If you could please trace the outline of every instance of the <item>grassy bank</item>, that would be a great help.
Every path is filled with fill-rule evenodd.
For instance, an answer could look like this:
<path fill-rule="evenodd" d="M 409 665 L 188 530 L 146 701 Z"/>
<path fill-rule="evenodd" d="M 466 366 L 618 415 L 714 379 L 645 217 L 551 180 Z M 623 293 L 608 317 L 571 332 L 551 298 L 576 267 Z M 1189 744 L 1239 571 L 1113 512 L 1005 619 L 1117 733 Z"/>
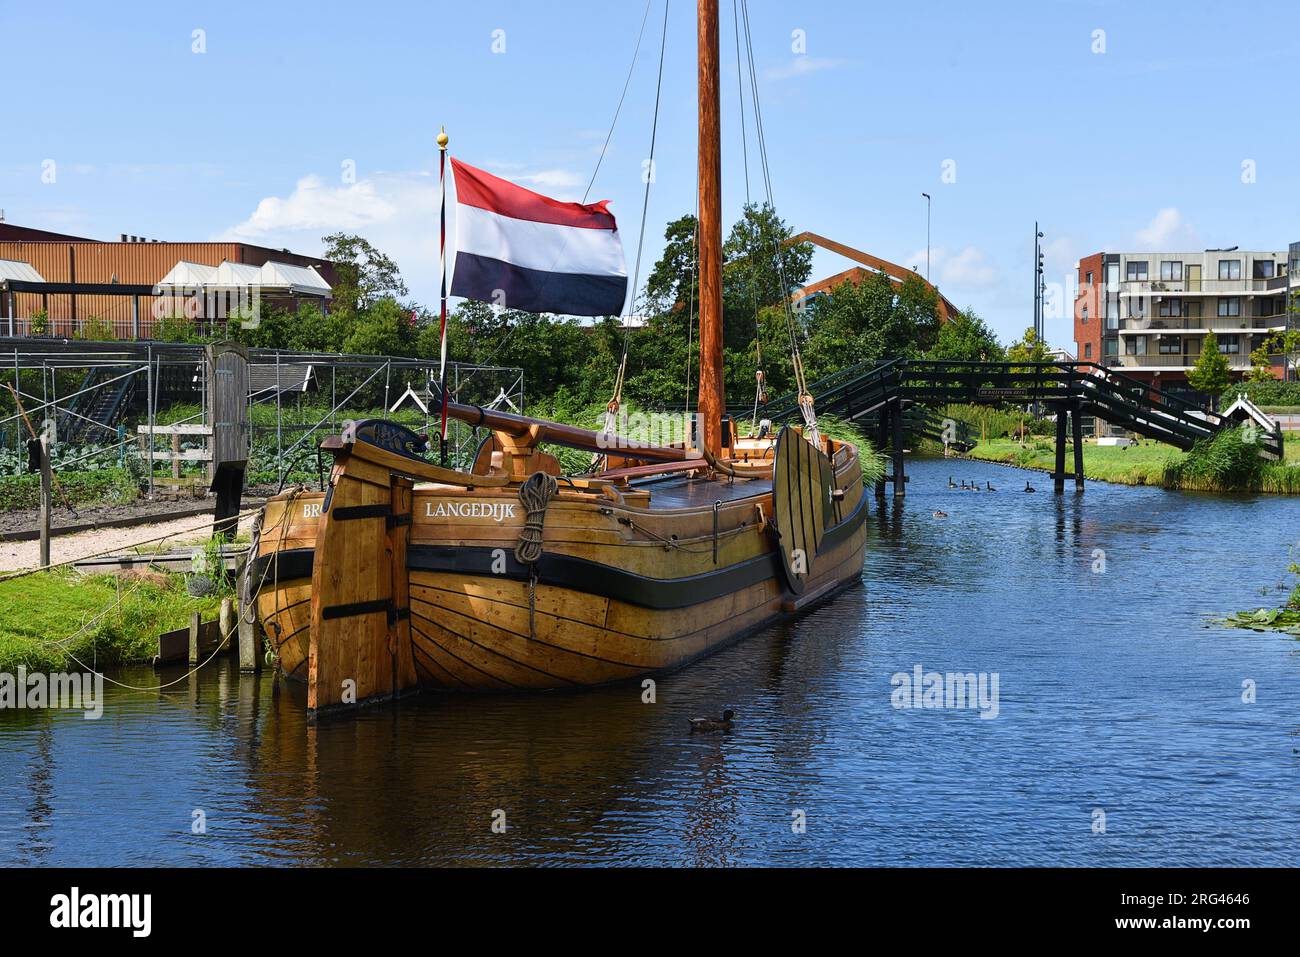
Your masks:
<path fill-rule="evenodd" d="M 1084 446 L 1084 473 L 1086 479 L 1132 485 L 1144 485 L 1200 491 L 1249 491 L 1282 494 L 1300 494 L 1300 435 L 1289 433 L 1285 436 L 1284 459 L 1281 463 L 1266 463 L 1239 481 L 1216 474 L 1212 467 L 1201 468 L 1196 456 L 1157 442 L 1146 440 L 1128 447 L 1099 446 L 1089 441 Z M 1054 440 L 1039 438 L 1027 440 L 1024 444 L 1015 439 L 999 438 L 980 443 L 966 455 L 970 458 L 1051 472 L 1055 463 Z M 1067 472 L 1073 469 L 1073 447 L 1067 451 Z"/>
<path fill-rule="evenodd" d="M 11 672 L 19 665 L 46 671 L 81 670 L 69 653 L 85 664 L 102 666 L 150 660 L 157 652 L 157 634 L 186 626 L 191 612 L 199 611 L 206 621 L 216 616 L 221 599 L 215 596 L 199 599 L 187 595 L 183 576 L 156 574 L 129 580 L 110 575 L 82 576 L 65 569 L 0 582 L 0 671 Z"/>

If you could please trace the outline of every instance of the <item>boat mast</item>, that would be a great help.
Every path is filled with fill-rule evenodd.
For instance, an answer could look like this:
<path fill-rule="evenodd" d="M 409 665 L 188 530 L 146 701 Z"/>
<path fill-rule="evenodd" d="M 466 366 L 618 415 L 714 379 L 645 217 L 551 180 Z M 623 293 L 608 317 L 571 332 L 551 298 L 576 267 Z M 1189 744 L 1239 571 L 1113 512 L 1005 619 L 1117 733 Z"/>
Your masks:
<path fill-rule="evenodd" d="M 701 445 L 710 454 L 719 455 L 723 448 L 722 419 L 725 414 L 725 388 L 723 362 L 721 176 L 720 140 L 719 39 L 718 0 L 698 0 L 698 132 L 700 332 L 700 375 L 697 413 L 701 422 Z"/>

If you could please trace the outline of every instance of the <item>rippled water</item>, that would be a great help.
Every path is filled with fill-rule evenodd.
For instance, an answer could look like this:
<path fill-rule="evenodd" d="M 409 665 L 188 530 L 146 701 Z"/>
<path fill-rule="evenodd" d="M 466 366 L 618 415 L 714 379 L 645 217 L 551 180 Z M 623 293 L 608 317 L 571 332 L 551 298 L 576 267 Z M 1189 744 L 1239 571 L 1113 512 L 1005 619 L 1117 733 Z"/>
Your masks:
<path fill-rule="evenodd" d="M 423 697 L 310 726 L 303 718 L 303 689 L 239 677 L 224 664 L 163 694 L 112 693 L 101 721 L 66 713 L 0 713 L 0 864 L 888 864 L 1297 865 L 1300 810 L 1300 645 L 1288 637 L 1218 628 L 1210 617 L 1278 600 L 1258 590 L 1278 583 L 1300 529 L 1300 499 L 1217 497 L 1091 484 L 1084 495 L 1051 496 L 1048 476 L 985 465 L 928 460 L 909 462 L 909 495 L 900 509 L 890 501 L 873 515 L 864 583 L 803 618 L 774 627 L 658 683 L 656 704 L 642 704 L 639 686 L 530 697 Z M 976 710 L 898 710 L 891 705 L 892 674 L 925 670 L 998 673 L 998 717 L 985 721 Z M 737 726 L 727 735 L 690 736 L 686 718 L 735 707 Z M 998 493 L 949 491 L 948 475 L 997 486 Z M 153 685 L 154 672 L 136 668 L 123 679 Z M 1105 811 L 1106 834 L 1093 834 L 1094 809 Z M 1241 702 L 1245 680 L 1256 683 L 1257 703 Z M 206 834 L 190 831 L 196 808 L 206 816 Z M 505 811 L 506 833 L 492 833 L 496 810 Z M 1094 573 L 1095 549 L 1104 550 L 1106 572 Z M 804 834 L 791 829 L 797 811 L 807 820 Z M 1020 493 L 1027 476 L 1040 492 Z"/>

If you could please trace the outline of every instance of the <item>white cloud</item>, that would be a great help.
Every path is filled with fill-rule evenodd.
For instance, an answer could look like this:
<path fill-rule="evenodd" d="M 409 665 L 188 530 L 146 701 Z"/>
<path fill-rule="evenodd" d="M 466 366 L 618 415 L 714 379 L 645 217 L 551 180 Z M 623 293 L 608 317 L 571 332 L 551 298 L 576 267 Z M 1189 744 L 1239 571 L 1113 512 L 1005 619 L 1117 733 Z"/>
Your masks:
<path fill-rule="evenodd" d="M 998 277 L 997 270 L 989 263 L 981 250 L 973 246 L 968 246 L 953 255 L 945 247 L 935 247 L 930 250 L 931 277 L 946 293 L 949 286 L 963 289 L 986 288 L 995 284 Z M 905 259 L 904 264 L 924 277 L 926 270 L 926 249 L 921 249 Z"/>
<path fill-rule="evenodd" d="M 765 71 L 764 75 L 766 79 L 774 81 L 788 79 L 813 73 L 838 68 L 848 62 L 840 59 L 811 57 L 806 55 L 795 56 L 787 65 L 771 68 Z"/>
<path fill-rule="evenodd" d="M 1155 250 L 1188 249 L 1199 248 L 1199 243 L 1196 231 L 1192 225 L 1185 221 L 1177 208 L 1167 207 L 1158 211 L 1146 228 L 1137 231 L 1135 238 L 1139 248 Z"/>
<path fill-rule="evenodd" d="M 254 240 L 273 234 L 289 231 L 312 230 L 329 232 L 338 229 L 354 230 L 391 220 L 398 213 L 398 207 L 381 192 L 375 180 L 362 180 L 352 184 L 327 186 L 318 175 L 307 175 L 298 180 L 293 191 L 286 197 L 270 196 L 261 200 L 252 214 L 246 220 L 228 229 L 231 238 Z"/>

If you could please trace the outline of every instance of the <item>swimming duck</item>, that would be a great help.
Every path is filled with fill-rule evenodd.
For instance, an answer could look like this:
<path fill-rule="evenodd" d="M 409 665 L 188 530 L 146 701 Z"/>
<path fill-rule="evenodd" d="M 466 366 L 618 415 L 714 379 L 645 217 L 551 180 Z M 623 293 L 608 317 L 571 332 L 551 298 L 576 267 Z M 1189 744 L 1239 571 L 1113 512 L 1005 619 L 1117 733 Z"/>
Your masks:
<path fill-rule="evenodd" d="M 958 484 L 954 483 L 950 476 L 948 479 L 947 487 L 950 489 L 954 489 L 958 488 Z"/>
<path fill-rule="evenodd" d="M 986 491 L 991 492 L 996 492 L 997 490 L 991 486 L 991 482 L 986 481 Z"/>
<path fill-rule="evenodd" d="M 969 490 L 969 486 L 967 484 L 965 480 L 962 480 L 960 486 L 960 490 Z"/>
<path fill-rule="evenodd" d="M 937 519 L 942 519 L 948 517 L 947 513 L 940 510 L 935 510 L 933 513 L 933 517 Z"/>
<path fill-rule="evenodd" d="M 1032 493 L 1036 491 L 1027 479 L 1026 484 L 1024 491 L 1027 493 Z"/>
<path fill-rule="evenodd" d="M 724 710 L 720 720 L 700 717 L 689 719 L 691 733 L 705 733 L 722 731 L 731 729 L 735 712 L 729 708 Z"/>

